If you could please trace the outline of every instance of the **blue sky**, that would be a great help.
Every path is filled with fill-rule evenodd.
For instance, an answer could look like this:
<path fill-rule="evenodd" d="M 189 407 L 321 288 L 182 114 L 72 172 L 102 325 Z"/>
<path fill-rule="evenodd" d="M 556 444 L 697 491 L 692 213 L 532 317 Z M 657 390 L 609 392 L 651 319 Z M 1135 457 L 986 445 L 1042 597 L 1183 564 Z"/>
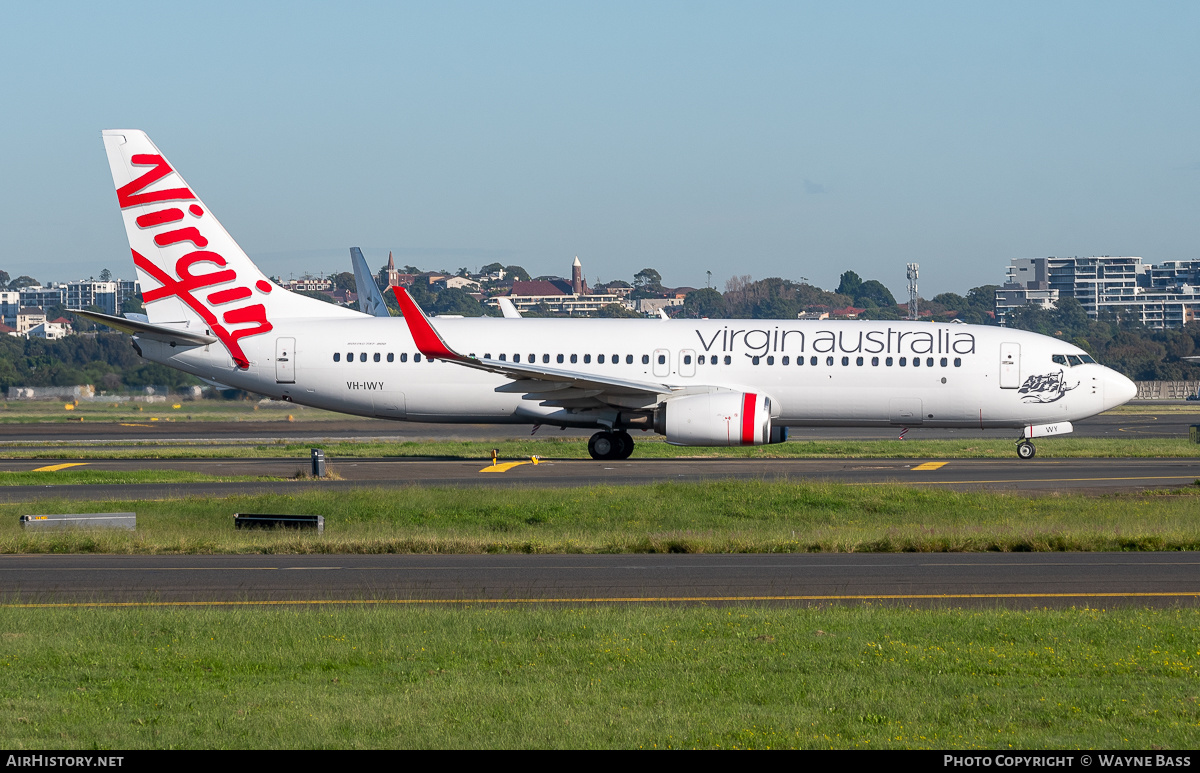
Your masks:
<path fill-rule="evenodd" d="M 845 268 L 881 281 L 903 296 L 905 262 L 920 262 L 923 296 L 1001 281 L 1009 258 L 1047 255 L 1138 254 L 1153 262 L 1198 258 L 1200 6 L 1194 3 L 704 3 L 73 3 L 0 5 L 0 137 L 8 151 L 0 155 L 0 269 L 46 281 L 132 270 L 99 135 L 103 128 L 144 128 L 251 256 L 272 275 L 349 270 L 348 246 L 361 245 L 374 266 L 393 249 L 399 262 L 452 270 L 497 261 L 521 264 L 534 274 L 566 274 L 578 254 L 588 279 L 631 278 L 640 268 L 655 267 L 668 285 L 704 286 L 708 270 L 719 288 L 730 275 L 783 276 L 833 288 Z"/>

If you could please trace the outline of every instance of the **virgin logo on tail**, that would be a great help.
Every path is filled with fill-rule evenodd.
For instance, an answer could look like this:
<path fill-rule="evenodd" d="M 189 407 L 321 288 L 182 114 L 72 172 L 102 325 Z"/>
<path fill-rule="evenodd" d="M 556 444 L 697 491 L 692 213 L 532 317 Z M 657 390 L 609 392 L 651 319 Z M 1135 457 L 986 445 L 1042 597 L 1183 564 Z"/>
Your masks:
<path fill-rule="evenodd" d="M 154 235 L 154 243 L 160 247 L 188 243 L 197 248 L 181 256 L 175 263 L 173 276 L 133 249 L 134 264 L 161 284 L 159 288 L 142 292 L 146 304 L 168 297 L 177 297 L 200 316 L 226 348 L 239 368 L 246 369 L 250 365 L 239 343 L 240 338 L 268 333 L 274 326 L 267 320 L 265 306 L 261 303 L 235 305 L 222 312 L 219 320 L 211 307 L 234 304 L 253 297 L 253 291 L 243 284 L 237 284 L 237 273 L 218 252 L 203 249 L 210 244 L 197 225 L 177 226 L 186 216 L 178 207 L 169 207 L 138 216 L 135 221 L 140 229 L 164 229 Z M 122 210 L 130 207 L 172 201 L 194 201 L 196 197 L 187 187 L 144 192 L 145 188 L 174 172 L 161 155 L 135 154 L 131 160 L 133 165 L 154 167 L 117 190 L 119 204 Z M 192 203 L 187 212 L 198 221 L 205 213 L 200 205 Z M 236 283 L 207 294 L 202 302 L 193 294 L 207 288 Z M 271 293 L 272 285 L 260 279 L 254 287 L 263 294 Z M 221 270 L 193 273 L 193 268 L 205 262 Z M 225 325 L 252 325 L 232 331 Z"/>

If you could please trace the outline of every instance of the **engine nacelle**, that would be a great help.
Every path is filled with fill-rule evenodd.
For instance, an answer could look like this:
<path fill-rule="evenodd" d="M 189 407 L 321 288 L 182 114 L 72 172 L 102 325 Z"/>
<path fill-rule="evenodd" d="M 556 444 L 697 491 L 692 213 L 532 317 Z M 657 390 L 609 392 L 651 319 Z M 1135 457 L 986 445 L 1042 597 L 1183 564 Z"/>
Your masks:
<path fill-rule="evenodd" d="M 670 399 L 660 404 L 655 412 L 655 430 L 664 435 L 669 444 L 691 446 L 724 446 L 761 445 L 786 440 L 786 427 L 772 431 L 770 398 L 762 394 L 731 392 L 686 395 Z"/>

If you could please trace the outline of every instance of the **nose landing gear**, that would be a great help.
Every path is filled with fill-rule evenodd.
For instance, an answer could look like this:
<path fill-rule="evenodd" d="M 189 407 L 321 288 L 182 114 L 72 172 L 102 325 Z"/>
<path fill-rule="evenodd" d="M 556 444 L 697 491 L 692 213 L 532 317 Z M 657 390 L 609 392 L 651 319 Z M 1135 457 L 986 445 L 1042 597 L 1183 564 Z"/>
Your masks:
<path fill-rule="evenodd" d="M 625 431 L 603 431 L 595 433 L 588 441 L 588 452 L 594 460 L 620 460 L 627 459 L 632 453 L 634 449 L 634 442 L 631 436 Z"/>
<path fill-rule="evenodd" d="M 1017 442 L 1017 453 L 1019 458 L 1024 459 L 1031 459 L 1035 456 L 1036 450 L 1033 444 L 1027 439 L 1023 439 Z"/>

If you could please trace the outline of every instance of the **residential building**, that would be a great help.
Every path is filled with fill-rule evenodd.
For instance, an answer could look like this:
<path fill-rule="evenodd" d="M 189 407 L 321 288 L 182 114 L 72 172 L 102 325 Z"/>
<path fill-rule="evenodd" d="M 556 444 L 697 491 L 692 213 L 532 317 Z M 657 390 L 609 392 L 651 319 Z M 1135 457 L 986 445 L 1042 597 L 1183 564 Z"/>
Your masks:
<path fill-rule="evenodd" d="M 1200 307 L 1200 261 L 1171 261 L 1157 265 L 1144 264 L 1141 257 L 1092 256 L 1064 258 L 1054 257 L 1013 259 L 1008 269 L 1005 284 L 996 291 L 995 310 L 998 322 L 1003 325 L 1006 315 L 1014 309 L 1029 305 L 1045 309 L 1054 308 L 1061 297 L 1075 297 L 1093 320 L 1111 313 L 1154 328 L 1177 328 L 1191 321 Z"/>

